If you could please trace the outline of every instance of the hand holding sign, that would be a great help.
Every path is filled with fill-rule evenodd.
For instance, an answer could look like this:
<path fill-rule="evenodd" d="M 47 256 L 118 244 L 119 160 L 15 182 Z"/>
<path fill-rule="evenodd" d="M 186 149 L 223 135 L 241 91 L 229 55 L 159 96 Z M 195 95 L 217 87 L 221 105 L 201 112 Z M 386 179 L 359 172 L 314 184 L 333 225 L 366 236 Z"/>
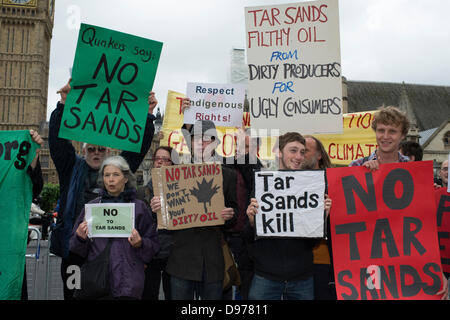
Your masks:
<path fill-rule="evenodd" d="M 77 236 L 82 239 L 85 240 L 87 239 L 89 231 L 88 228 L 87 221 L 83 221 L 78 227 L 76 231 Z"/>
<path fill-rule="evenodd" d="M 150 94 L 148 110 L 145 106 L 146 95 L 152 88 L 162 47 L 162 43 L 111 30 L 90 25 L 82 24 L 80 30 L 75 57 L 72 83 L 60 90 L 61 100 L 65 105 L 63 116 L 59 133 L 60 138 L 82 141 L 98 145 L 106 146 L 138 153 L 141 149 L 142 139 L 146 122 L 146 114 L 153 111 L 157 103 L 152 93 Z"/>
<path fill-rule="evenodd" d="M 153 114 L 153 112 L 158 102 L 156 98 L 155 99 L 155 94 L 152 90 L 149 94 L 148 102 L 149 106 L 148 114 Z"/>
<path fill-rule="evenodd" d="M 135 248 L 140 248 L 142 245 L 142 239 L 139 233 L 136 229 L 133 229 L 131 235 L 128 239 L 129 243 Z"/>
<path fill-rule="evenodd" d="M 71 88 L 70 83 L 72 79 L 73 78 L 70 78 L 67 84 L 62 88 L 58 91 L 57 90 L 57 94 L 60 94 L 61 96 L 60 102 L 61 104 L 65 104 L 67 96 L 70 92 Z"/>

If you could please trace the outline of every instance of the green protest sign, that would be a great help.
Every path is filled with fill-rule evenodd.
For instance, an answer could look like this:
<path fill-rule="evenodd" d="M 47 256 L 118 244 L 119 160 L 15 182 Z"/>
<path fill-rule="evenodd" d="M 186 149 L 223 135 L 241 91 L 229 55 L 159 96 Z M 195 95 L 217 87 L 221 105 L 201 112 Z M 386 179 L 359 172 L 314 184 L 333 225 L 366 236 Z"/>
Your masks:
<path fill-rule="evenodd" d="M 163 43 L 87 24 L 82 24 L 80 30 L 72 73 L 71 90 L 67 98 L 59 133 L 59 137 L 129 151 L 140 152 L 148 111 L 148 96 L 153 86 Z"/>
<path fill-rule="evenodd" d="M 88 223 L 88 229 L 89 231 L 88 235 L 90 238 L 101 237 L 116 238 L 125 237 L 129 237 L 134 227 L 135 209 L 134 203 L 102 203 L 98 204 L 85 204 L 85 218 Z"/>
<path fill-rule="evenodd" d="M 0 192 L 3 196 L 0 207 L 0 300 L 17 300 L 21 298 L 21 293 L 23 277 L 25 268 L 25 255 L 26 253 L 29 215 L 32 199 L 32 183 L 30 177 L 27 172 L 29 165 L 35 157 L 36 150 L 39 146 L 33 142 L 29 131 L 0 131 Z"/>

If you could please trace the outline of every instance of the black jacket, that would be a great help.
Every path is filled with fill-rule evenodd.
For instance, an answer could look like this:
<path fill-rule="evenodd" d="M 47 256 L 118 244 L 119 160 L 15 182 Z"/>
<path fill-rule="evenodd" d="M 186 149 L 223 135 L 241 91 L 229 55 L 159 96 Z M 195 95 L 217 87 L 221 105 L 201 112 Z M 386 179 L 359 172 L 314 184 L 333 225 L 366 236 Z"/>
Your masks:
<path fill-rule="evenodd" d="M 290 281 L 303 280 L 313 276 L 313 257 L 312 248 L 321 240 L 313 239 L 298 239 L 276 238 L 256 238 L 256 232 L 247 220 L 247 224 L 244 232 L 246 240 L 249 244 L 249 255 L 254 265 L 255 274 L 267 279 L 277 281 Z M 252 190 L 252 197 L 254 197 L 254 190 Z"/>
<path fill-rule="evenodd" d="M 267 279 L 278 281 L 289 281 L 302 280 L 313 276 L 313 257 L 312 250 L 318 240 L 312 239 L 260 239 L 254 241 L 250 246 L 249 252 L 250 257 L 254 264 L 255 273 Z"/>
<path fill-rule="evenodd" d="M 224 275 L 224 261 L 221 243 L 222 241 L 222 230 L 232 225 L 235 221 L 237 213 L 236 186 L 236 174 L 233 169 L 228 168 L 222 165 L 223 173 L 223 186 L 225 203 L 225 207 L 234 209 L 235 213 L 233 219 L 226 221 L 225 226 L 202 227 L 173 231 L 173 243 L 166 270 L 170 274 L 179 278 L 188 280 L 212 282 L 223 281 Z M 203 271 L 205 267 L 205 278 L 203 278 Z"/>

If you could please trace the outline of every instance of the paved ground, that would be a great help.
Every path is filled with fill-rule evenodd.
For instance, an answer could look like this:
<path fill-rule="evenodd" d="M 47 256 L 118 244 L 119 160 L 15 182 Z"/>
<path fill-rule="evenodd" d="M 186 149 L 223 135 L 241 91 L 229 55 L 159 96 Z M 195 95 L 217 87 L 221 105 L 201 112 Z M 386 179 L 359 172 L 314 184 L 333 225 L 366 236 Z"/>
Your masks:
<path fill-rule="evenodd" d="M 28 244 L 26 261 L 27 269 L 27 280 L 28 296 L 30 300 L 63 300 L 63 287 L 60 275 L 60 268 L 61 258 L 53 255 L 48 256 L 48 240 L 41 241 L 38 260 L 36 258 L 37 244 L 37 240 L 33 240 Z"/>
<path fill-rule="evenodd" d="M 41 241 L 38 260 L 36 259 L 37 245 L 37 240 L 31 240 L 27 249 L 26 267 L 27 273 L 27 284 L 29 300 L 63 300 L 63 285 L 60 274 L 60 270 L 61 258 L 53 255 L 48 256 L 48 240 Z M 159 299 L 164 299 L 164 295 L 161 286 Z"/>

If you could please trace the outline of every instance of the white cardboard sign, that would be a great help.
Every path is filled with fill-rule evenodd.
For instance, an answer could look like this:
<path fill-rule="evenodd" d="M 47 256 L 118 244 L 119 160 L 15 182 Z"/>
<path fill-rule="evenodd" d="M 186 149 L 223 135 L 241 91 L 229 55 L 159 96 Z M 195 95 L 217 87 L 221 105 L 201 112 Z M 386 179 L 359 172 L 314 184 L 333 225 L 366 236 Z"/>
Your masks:
<path fill-rule="evenodd" d="M 321 170 L 314 171 L 263 171 L 255 172 L 255 196 L 259 205 L 258 213 L 255 217 L 256 233 L 257 237 L 311 238 L 324 238 L 324 204 L 325 182 L 325 171 Z"/>

